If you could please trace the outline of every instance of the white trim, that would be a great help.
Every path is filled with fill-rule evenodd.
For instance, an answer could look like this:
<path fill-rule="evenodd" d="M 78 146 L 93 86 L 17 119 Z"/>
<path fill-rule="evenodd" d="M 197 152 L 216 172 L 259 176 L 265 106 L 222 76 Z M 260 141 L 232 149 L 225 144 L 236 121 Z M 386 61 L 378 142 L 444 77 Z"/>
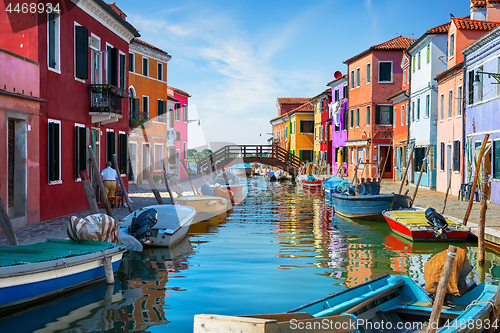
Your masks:
<path fill-rule="evenodd" d="M 62 130 L 61 121 L 59 120 L 51 119 L 49 117 L 47 124 L 48 127 L 49 123 L 55 123 L 59 124 L 59 180 L 49 181 L 48 182 L 49 185 L 53 185 L 62 184 L 62 179 L 61 160 L 61 136 Z M 49 153 L 47 149 L 47 158 L 49 158 Z M 48 128 L 47 126 L 47 130 L 48 132 Z M 47 131 L 47 135 L 48 137 L 48 133 Z"/>
<path fill-rule="evenodd" d="M 453 93 L 453 88 L 452 88 L 448 90 L 448 115 L 447 119 L 449 120 L 452 119 L 453 115 L 453 100 L 454 102 Z M 451 106 L 450 103 L 450 91 L 451 93 Z M 451 110 L 451 114 L 450 116 L 450 112 Z"/>
<path fill-rule="evenodd" d="M 351 90 L 355 89 L 355 75 L 354 70 L 351 70 L 350 73 L 350 75 L 351 73 L 350 78 L 352 82 L 349 85 L 349 90 Z"/>
<path fill-rule="evenodd" d="M 115 133 L 113 132 L 115 132 L 114 129 L 106 128 L 106 133 L 111 132 Z"/>
<path fill-rule="evenodd" d="M 453 54 L 451 54 L 451 43 L 449 43 L 447 44 L 449 49 L 447 50 L 448 54 L 448 60 L 453 59 L 455 55 L 456 51 L 456 43 L 455 32 L 451 32 L 449 37 L 451 41 L 451 37 L 453 37 Z"/>
<path fill-rule="evenodd" d="M 156 165 L 158 161 L 157 162 L 156 149 L 157 146 L 161 146 L 162 161 L 163 159 L 164 161 L 163 151 L 164 147 L 163 143 L 154 143 L 153 156 L 154 163 L 153 167 L 153 171 L 156 172 L 160 172 L 164 169 L 161 168 L 159 169 L 156 169 Z"/>
<path fill-rule="evenodd" d="M 126 132 L 124 131 L 118 131 L 119 134 L 126 134 Z"/>
<path fill-rule="evenodd" d="M 61 15 L 55 14 L 56 27 L 55 34 L 55 54 L 56 68 L 54 68 L 50 67 L 49 60 L 49 42 L 50 38 L 49 37 L 49 14 L 51 13 L 47 13 L 47 65 L 48 69 L 56 73 L 61 74 L 61 58 L 60 54 L 61 44 L 61 36 L 60 21 Z"/>
<path fill-rule="evenodd" d="M 157 61 L 157 80 L 162 82 L 166 81 L 164 80 L 163 69 L 164 69 L 163 66 L 165 64 L 161 63 L 163 62 Z M 162 79 L 160 79 L 162 80 L 158 79 L 158 75 L 159 71 L 158 70 L 158 66 L 161 66 L 161 73 Z"/>
<path fill-rule="evenodd" d="M 387 83 L 393 83 L 394 78 L 394 74 L 393 61 L 385 60 L 382 60 L 378 61 L 378 83 L 386 84 Z M 380 81 L 380 64 L 383 63 L 390 63 L 391 65 L 391 80 L 389 81 Z"/>
<path fill-rule="evenodd" d="M 99 52 L 102 52 L 101 47 L 101 38 L 93 33 L 91 32 L 90 40 L 89 44 L 89 48 Z M 92 37 L 93 37 L 99 41 L 99 49 L 96 49 L 96 48 L 92 46 Z M 80 26 L 76 21 L 75 20 L 75 25 L 78 24 Z"/>
<path fill-rule="evenodd" d="M 487 131 L 472 133 L 466 134 L 467 137 L 472 137 L 478 135 L 483 135 L 487 134 L 500 133 L 500 129 L 496 129 L 498 130 L 488 131 Z M 477 140 L 474 142 L 482 142 L 481 140 Z"/>
<path fill-rule="evenodd" d="M 356 70 L 356 84 L 355 88 L 359 88 L 360 86 L 361 76 L 360 67 L 357 67 Z M 359 81 L 358 79 L 358 75 L 357 75 L 359 72 Z"/>

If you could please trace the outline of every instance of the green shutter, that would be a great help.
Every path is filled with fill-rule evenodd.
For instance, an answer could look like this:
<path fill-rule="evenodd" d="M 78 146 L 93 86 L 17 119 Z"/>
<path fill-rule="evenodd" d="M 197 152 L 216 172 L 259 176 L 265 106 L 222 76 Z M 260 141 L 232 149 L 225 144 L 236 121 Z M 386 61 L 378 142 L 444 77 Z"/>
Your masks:
<path fill-rule="evenodd" d="M 354 126 L 354 110 L 350 110 L 350 127 L 353 128 Z"/>
<path fill-rule="evenodd" d="M 132 106 L 133 104 L 133 108 L 134 114 L 135 112 L 138 117 L 138 115 L 140 111 L 140 100 L 138 98 L 134 98 L 133 101 Z M 137 118 L 140 119 L 140 118 L 141 117 Z"/>
<path fill-rule="evenodd" d="M 389 111 L 389 122 L 392 126 L 394 124 L 393 117 L 393 111 L 392 109 L 390 113 Z"/>
<path fill-rule="evenodd" d="M 302 159 L 303 159 L 303 150 L 299 150 L 299 158 Z"/>
<path fill-rule="evenodd" d="M 125 56 L 124 54 L 120 54 L 119 57 L 120 73 L 120 88 L 124 88 L 125 86 Z"/>
<path fill-rule="evenodd" d="M 375 110 L 375 124 L 380 124 L 380 106 L 378 105 L 376 105 Z"/>
<path fill-rule="evenodd" d="M 54 13 L 49 13 L 48 26 L 48 47 L 49 51 L 48 60 L 49 67 L 54 68 L 56 68 L 55 45 L 56 41 L 55 31 L 56 25 L 56 18 Z"/>
<path fill-rule="evenodd" d="M 110 71 L 111 75 L 110 79 L 111 81 L 109 82 L 111 85 L 118 86 L 118 49 L 116 48 L 112 48 L 110 58 L 111 56 L 110 65 L 111 67 L 107 69 Z"/>
<path fill-rule="evenodd" d="M 302 120 L 301 122 L 300 120 L 300 132 L 303 133 L 304 132 L 303 125 L 304 125 Z"/>
<path fill-rule="evenodd" d="M 88 55 L 89 51 L 88 40 L 88 29 L 83 26 L 75 26 L 75 59 L 76 65 L 75 74 L 77 78 L 84 79 L 88 79 Z"/>

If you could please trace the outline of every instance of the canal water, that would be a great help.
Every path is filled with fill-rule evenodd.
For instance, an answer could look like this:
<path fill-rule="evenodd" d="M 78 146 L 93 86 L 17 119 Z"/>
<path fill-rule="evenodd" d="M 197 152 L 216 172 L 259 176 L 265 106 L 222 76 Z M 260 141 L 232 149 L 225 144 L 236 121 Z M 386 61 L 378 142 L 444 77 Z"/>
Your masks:
<path fill-rule="evenodd" d="M 108 287 L 104 284 L 55 299 L 41 306 L 0 320 L 0 332 L 192 332 L 194 315 L 201 313 L 232 315 L 284 312 L 298 306 L 385 274 L 407 275 L 424 284 L 424 264 L 433 255 L 445 249 L 448 244 L 412 243 L 391 233 L 386 223 L 353 221 L 332 216 L 331 205 L 320 193 L 296 187 L 292 182 L 267 182 L 260 176 L 241 181 L 247 185 L 247 194 L 243 202 L 227 214 L 191 227 L 187 238 L 173 248 L 152 248 L 126 255 L 122 263 L 114 286 Z M 477 243 L 461 243 L 469 249 L 468 259 L 475 268 L 469 277 L 470 281 L 498 284 L 500 277 L 500 256 L 495 252 L 487 251 L 485 265 L 477 270 Z"/>

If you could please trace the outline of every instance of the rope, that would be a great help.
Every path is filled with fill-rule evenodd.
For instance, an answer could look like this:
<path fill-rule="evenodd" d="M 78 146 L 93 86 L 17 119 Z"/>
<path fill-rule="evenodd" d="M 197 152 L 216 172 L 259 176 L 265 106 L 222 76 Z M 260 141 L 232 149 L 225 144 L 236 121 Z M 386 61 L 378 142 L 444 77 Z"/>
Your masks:
<path fill-rule="evenodd" d="M 473 306 L 483 304 L 490 304 L 493 308 L 494 304 L 494 301 L 492 300 L 486 300 L 478 301 L 474 300 L 464 309 L 466 310 L 471 306 Z"/>
<path fill-rule="evenodd" d="M 453 258 L 454 259 L 456 259 L 456 253 L 454 253 L 447 251 L 447 255 Z"/>

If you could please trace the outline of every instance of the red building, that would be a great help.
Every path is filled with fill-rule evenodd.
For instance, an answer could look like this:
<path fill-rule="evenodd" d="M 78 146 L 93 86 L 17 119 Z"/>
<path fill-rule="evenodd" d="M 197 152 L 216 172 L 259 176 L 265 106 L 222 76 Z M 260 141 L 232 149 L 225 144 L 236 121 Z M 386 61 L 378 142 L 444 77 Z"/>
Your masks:
<path fill-rule="evenodd" d="M 188 135 L 188 125 L 189 121 L 188 116 L 188 102 L 190 95 L 186 92 L 177 88 L 169 87 L 173 92 L 173 96 L 177 101 L 174 109 L 175 115 L 174 128 L 176 133 L 175 138 L 174 149 L 176 154 L 187 166 Z M 181 167 L 175 173 L 180 176 L 181 179 L 187 178 L 187 176 Z"/>
<path fill-rule="evenodd" d="M 329 110 L 329 105 L 332 101 L 331 87 L 329 88 L 327 94 L 326 92 L 325 98 L 321 100 L 321 124 L 320 157 L 321 155 L 320 162 L 328 166 L 328 170 L 331 170 L 332 152 L 331 118 Z"/>
<path fill-rule="evenodd" d="M 39 154 L 40 188 L 40 221 L 87 209 L 88 205 L 80 178 L 80 170 L 87 170 L 94 184 L 103 166 L 116 152 L 123 181 L 127 184 L 128 105 L 125 92 L 128 86 L 128 66 L 129 44 L 132 39 L 141 35 L 126 21 L 126 16 L 114 4 L 108 5 L 100 0 L 92 0 L 75 3 L 68 0 L 58 1 L 60 12 L 43 13 L 27 16 L 35 22 L 24 30 L 29 33 L 27 38 L 19 29 L 12 29 L 10 22 L 17 19 L 1 8 L 0 30 L 12 32 L 10 36 L 4 33 L 0 42 L 0 48 L 18 48 L 18 54 L 37 57 L 40 73 L 40 98 L 46 101 L 40 108 Z M 92 146 L 99 165 L 99 171 L 91 167 L 87 150 L 88 145 Z"/>

